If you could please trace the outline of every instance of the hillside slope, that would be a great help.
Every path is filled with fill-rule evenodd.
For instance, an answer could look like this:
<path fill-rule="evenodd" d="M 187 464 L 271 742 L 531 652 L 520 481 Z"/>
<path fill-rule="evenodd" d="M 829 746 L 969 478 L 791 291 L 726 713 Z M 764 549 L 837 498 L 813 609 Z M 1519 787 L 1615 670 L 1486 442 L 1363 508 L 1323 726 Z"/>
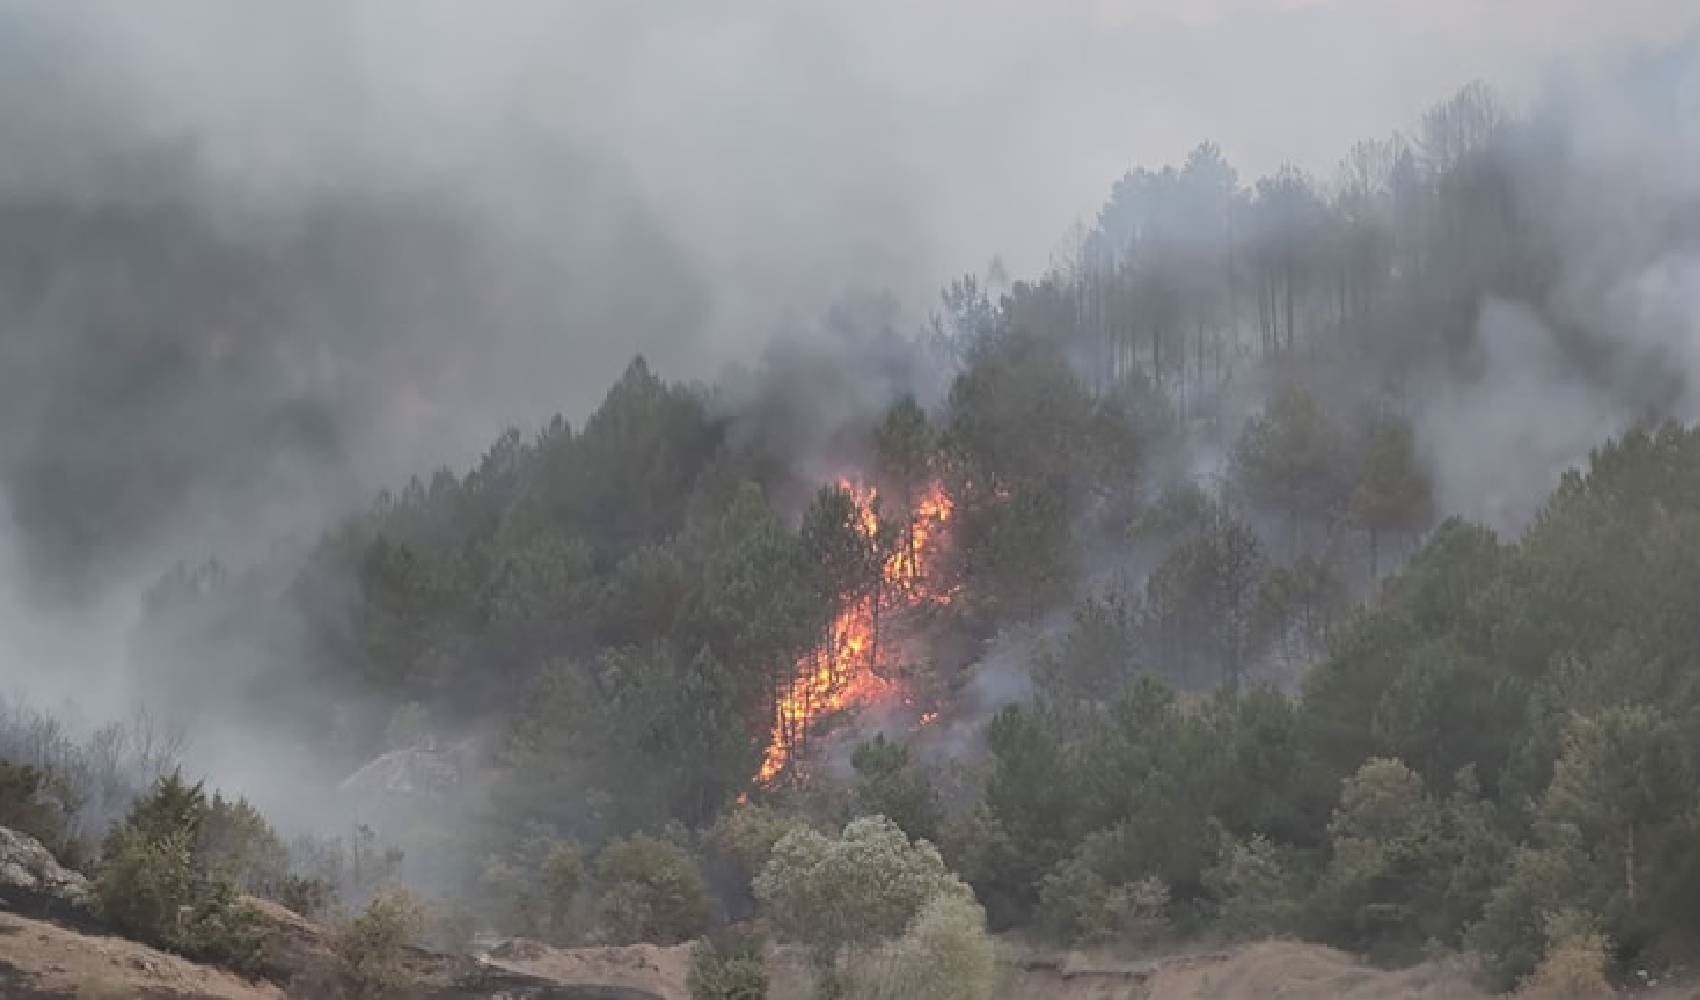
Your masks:
<path fill-rule="evenodd" d="M 72 998 L 95 1000 L 162 1000 L 184 998 L 211 1000 L 280 1000 L 284 992 L 269 984 L 250 983 L 228 973 L 191 962 L 123 938 L 82 933 L 51 923 L 0 911 L 0 995 L 12 1000 L 53 1000 Z"/>

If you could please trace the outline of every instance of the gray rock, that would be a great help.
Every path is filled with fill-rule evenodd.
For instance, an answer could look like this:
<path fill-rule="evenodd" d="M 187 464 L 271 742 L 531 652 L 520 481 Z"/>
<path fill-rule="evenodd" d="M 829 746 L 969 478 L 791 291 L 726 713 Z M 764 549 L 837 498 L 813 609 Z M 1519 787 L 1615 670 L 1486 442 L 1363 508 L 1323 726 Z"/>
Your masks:
<path fill-rule="evenodd" d="M 91 902 L 89 880 L 79 872 L 61 866 L 50 851 L 34 838 L 6 827 L 0 827 L 0 907 L 29 916 L 42 916 L 62 918 L 80 918 L 89 916 Z"/>

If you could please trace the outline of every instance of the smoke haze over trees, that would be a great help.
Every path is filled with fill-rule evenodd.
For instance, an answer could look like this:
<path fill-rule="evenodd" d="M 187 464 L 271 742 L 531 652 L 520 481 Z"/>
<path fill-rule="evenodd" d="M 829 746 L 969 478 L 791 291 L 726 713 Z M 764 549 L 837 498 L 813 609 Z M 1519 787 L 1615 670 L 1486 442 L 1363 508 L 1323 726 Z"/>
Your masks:
<path fill-rule="evenodd" d="M 352 876 L 323 879 L 363 900 L 377 837 L 408 839 L 384 864 L 501 930 L 570 940 L 690 938 L 797 891 L 769 861 L 809 848 L 839 866 L 876 827 L 884 855 L 925 858 L 953 909 L 918 891 L 878 940 L 839 942 L 814 958 L 829 979 L 848 949 L 884 955 L 924 931 L 978 948 L 983 923 L 1081 942 L 1145 943 L 1171 933 L 1299 934 L 1396 962 L 1438 945 L 1476 951 L 1504 986 L 1568 943 L 1604 935 L 1623 959 L 1658 954 L 1668 932 L 1693 931 L 1693 630 L 1700 403 L 1700 22 L 1677 6 L 1497 5 L 1464 42 L 1438 37 L 1454 5 L 1239 2 L 1174 11 L 1153 2 L 815 7 L 515 4 L 497 16 L 429 2 L 398 22 L 365 3 L 266 11 L 175 3 L 102 22 L 41 3 L 0 3 L 0 228 L 0 604 L 20 623 L 0 680 L 54 697 L 98 677 L 92 712 L 142 703 L 189 734 L 189 759 L 301 832 L 363 825 Z M 160 755 L 71 738 L 22 706 L 0 719 L 18 814 L 91 851 L 126 799 L 166 772 Z M 1341 38 L 1357 41 L 1339 78 L 1290 70 Z M 1189 52 L 1247 61 L 1233 74 L 1183 62 Z M 959 45 L 920 45 L 924 30 L 948 28 Z M 291 46 L 323 56 L 306 75 Z"/>

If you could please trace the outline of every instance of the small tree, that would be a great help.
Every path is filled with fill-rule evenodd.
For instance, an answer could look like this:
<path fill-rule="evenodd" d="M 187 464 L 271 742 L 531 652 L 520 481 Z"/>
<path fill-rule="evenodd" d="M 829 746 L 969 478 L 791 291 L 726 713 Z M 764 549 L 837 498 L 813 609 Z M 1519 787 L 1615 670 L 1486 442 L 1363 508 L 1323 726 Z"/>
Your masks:
<path fill-rule="evenodd" d="M 986 931 L 984 910 L 968 895 L 949 893 L 934 897 L 923 908 L 900 939 L 887 944 L 851 968 L 849 995 L 856 1000 L 910 1000 L 923 997 L 929 1000 L 988 1000 L 997 985 L 995 946 Z"/>
<path fill-rule="evenodd" d="M 43 797 L 45 781 L 41 772 L 32 767 L 0 760 L 0 825 L 34 837 L 50 850 L 61 855 L 70 844 L 62 820 L 54 806 Z M 66 863 L 74 863 L 74 859 L 65 858 Z"/>
<path fill-rule="evenodd" d="M 101 914 L 122 932 L 197 960 L 210 961 L 248 972 L 258 963 L 260 951 L 258 918 L 227 874 L 208 867 L 201 844 L 210 810 L 201 785 L 185 783 L 176 771 L 157 782 L 152 790 L 136 802 L 125 822 L 108 835 L 94 892 Z"/>
<path fill-rule="evenodd" d="M 271 897 L 286 880 L 289 864 L 288 850 L 273 828 L 260 812 L 245 799 L 228 800 L 216 793 L 209 800 L 197 850 L 207 868 L 232 879 L 247 892 Z"/>
<path fill-rule="evenodd" d="M 1550 944 L 1545 956 L 1532 974 L 1520 986 L 1517 995 L 1528 1000 L 1607 1000 L 1618 995 L 1606 978 L 1610 952 L 1610 941 L 1594 929 L 1591 919 L 1574 911 L 1562 911 L 1549 915 L 1544 924 Z"/>
<path fill-rule="evenodd" d="M 688 856 L 674 844 L 641 834 L 613 843 L 603 850 L 598 863 L 598 877 L 603 887 L 602 906 L 603 927 L 614 941 L 623 943 L 640 941 L 673 945 L 699 935 L 708 924 L 709 900 L 707 886 Z"/>
<path fill-rule="evenodd" d="M 1419 946 L 1423 939 L 1420 924 L 1424 888 L 1435 876 L 1435 847 L 1441 816 L 1438 806 L 1427 794 L 1420 777 L 1395 758 L 1372 758 L 1344 783 L 1339 806 L 1328 828 L 1333 854 L 1313 902 L 1314 912 L 1327 939 L 1351 947 L 1399 950 Z"/>
<path fill-rule="evenodd" d="M 827 991 L 838 990 L 837 963 L 845 949 L 868 949 L 898 937 L 928 902 L 946 894 L 971 899 L 972 893 L 945 865 L 937 850 L 927 841 L 912 842 L 891 820 L 879 816 L 858 818 L 847 825 L 839 838 L 829 838 L 809 829 L 793 830 L 775 845 L 770 860 L 753 884 L 771 922 L 785 938 L 805 945 Z"/>
<path fill-rule="evenodd" d="M 687 984 L 693 1000 L 765 1000 L 770 985 L 762 937 L 748 929 L 740 926 L 698 942 L 693 949 Z"/>
<path fill-rule="evenodd" d="M 718 851 L 735 866 L 739 875 L 747 886 L 766 864 L 775 844 L 789 832 L 804 825 L 801 821 L 769 807 L 748 803 L 740 803 L 723 815 L 715 825 L 714 840 Z"/>
<path fill-rule="evenodd" d="M 1244 841 L 1225 837 L 1218 863 L 1203 873 L 1204 885 L 1218 903 L 1218 927 L 1230 936 L 1239 939 L 1253 939 L 1290 933 L 1296 928 L 1301 910 L 1301 888 L 1289 865 L 1270 841 L 1260 835 L 1255 835 Z"/>
<path fill-rule="evenodd" d="M 408 946 L 426 929 L 429 913 L 418 898 L 404 890 L 382 892 L 373 898 L 361 914 L 339 927 L 332 943 L 336 985 L 348 1000 L 367 1000 L 405 989 L 415 978 L 406 963 Z"/>
<path fill-rule="evenodd" d="M 926 773 L 913 762 L 909 748 L 905 745 L 888 740 L 881 734 L 855 748 L 852 755 L 852 765 L 859 776 L 854 791 L 857 808 L 865 814 L 887 816 L 912 838 L 936 841 L 943 819 L 936 794 Z"/>

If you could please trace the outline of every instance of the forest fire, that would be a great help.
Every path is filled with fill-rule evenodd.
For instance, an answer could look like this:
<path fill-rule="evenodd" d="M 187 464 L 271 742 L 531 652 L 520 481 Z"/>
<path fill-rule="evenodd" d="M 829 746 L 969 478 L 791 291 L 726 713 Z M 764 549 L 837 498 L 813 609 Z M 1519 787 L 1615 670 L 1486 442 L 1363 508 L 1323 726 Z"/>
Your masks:
<path fill-rule="evenodd" d="M 800 659 L 790 683 L 777 704 L 769 745 L 756 781 L 770 786 L 802 751 L 816 722 L 841 711 L 882 701 L 894 693 L 896 685 L 880 671 L 888 653 L 880 647 L 880 625 L 888 612 L 931 604 L 949 604 L 954 593 L 935 580 L 938 559 L 955 504 L 941 484 L 932 483 L 914 506 L 896 544 L 883 561 L 880 585 L 873 594 L 848 598 L 839 609 L 822 644 Z M 854 500 L 857 529 L 864 539 L 873 540 L 879 535 L 878 491 L 846 480 L 839 484 Z"/>

